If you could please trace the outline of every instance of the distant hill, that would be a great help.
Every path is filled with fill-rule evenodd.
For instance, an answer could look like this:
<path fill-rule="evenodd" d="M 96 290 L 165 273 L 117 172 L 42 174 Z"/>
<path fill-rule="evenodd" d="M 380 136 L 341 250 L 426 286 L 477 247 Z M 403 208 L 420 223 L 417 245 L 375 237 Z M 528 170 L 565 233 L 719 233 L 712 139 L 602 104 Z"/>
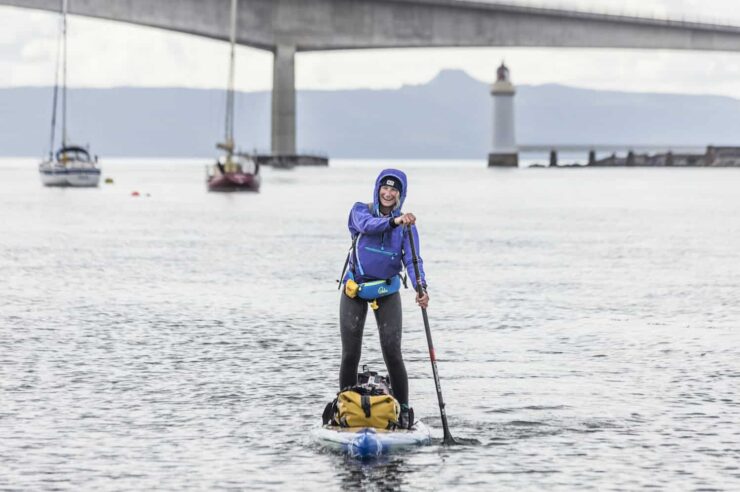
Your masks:
<path fill-rule="evenodd" d="M 491 128 L 491 98 L 488 84 L 475 80 L 462 71 L 445 70 L 427 84 L 384 90 L 298 91 L 298 145 L 301 149 L 327 152 L 332 157 L 377 158 L 483 158 L 489 151 Z M 590 90 L 551 84 L 539 86 L 519 86 L 516 98 L 517 140 L 523 144 L 621 144 L 648 145 L 680 144 L 688 146 L 721 145 L 740 145 L 740 100 L 718 96 L 653 94 Z M 94 152 L 103 156 L 213 156 L 215 142 L 222 137 L 224 93 L 219 90 L 172 88 L 70 89 L 69 132 L 74 142 L 93 143 Z M 48 148 L 52 88 L 0 88 L 0 156 L 39 156 Z M 237 141 L 245 148 L 269 149 L 270 124 L 270 92 L 238 93 L 237 98 Z"/>

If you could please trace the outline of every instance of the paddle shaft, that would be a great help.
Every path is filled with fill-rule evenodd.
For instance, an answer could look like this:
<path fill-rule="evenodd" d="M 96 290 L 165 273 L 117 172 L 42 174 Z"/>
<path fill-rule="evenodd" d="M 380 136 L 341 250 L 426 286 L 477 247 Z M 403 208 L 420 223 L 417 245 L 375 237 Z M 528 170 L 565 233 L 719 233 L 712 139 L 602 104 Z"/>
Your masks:
<path fill-rule="evenodd" d="M 452 444 L 455 442 L 450 432 L 448 424 L 438 371 L 435 352 L 426 308 L 422 307 L 421 310 L 424 323 L 429 352 L 437 395 L 444 435 L 443 440 L 443 444 Z M 417 283 L 416 288 L 418 296 L 422 297 L 424 293 L 421 283 L 420 272 L 418 264 L 418 257 L 416 253 L 416 249 L 411 226 L 407 226 L 408 231 L 414 270 Z"/>

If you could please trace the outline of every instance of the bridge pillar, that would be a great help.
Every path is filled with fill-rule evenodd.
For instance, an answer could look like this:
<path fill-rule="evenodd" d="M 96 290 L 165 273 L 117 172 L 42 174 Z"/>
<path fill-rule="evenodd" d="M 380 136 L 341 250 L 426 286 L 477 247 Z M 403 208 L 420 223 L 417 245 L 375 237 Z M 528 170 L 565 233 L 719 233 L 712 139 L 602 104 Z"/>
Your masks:
<path fill-rule="evenodd" d="M 277 45 L 274 54 L 272 105 L 272 120 L 271 149 L 273 154 L 280 155 L 296 155 L 296 104 L 295 81 L 295 46 L 287 45 Z"/>
<path fill-rule="evenodd" d="M 273 83 L 271 117 L 271 153 L 266 155 L 259 155 L 255 156 L 260 165 L 268 165 L 278 168 L 288 169 L 298 165 L 321 166 L 328 166 L 328 157 L 324 155 L 297 154 L 296 145 L 296 100 L 295 77 L 295 57 L 296 49 L 295 45 L 285 43 L 276 45 L 274 52 Z"/>

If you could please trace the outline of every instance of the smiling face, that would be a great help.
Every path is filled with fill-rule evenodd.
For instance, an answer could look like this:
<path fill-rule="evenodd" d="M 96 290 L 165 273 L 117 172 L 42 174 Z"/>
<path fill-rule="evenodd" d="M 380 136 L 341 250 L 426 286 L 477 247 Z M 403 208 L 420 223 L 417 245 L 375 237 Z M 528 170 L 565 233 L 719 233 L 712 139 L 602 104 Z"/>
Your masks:
<path fill-rule="evenodd" d="M 385 209 L 389 210 L 394 208 L 398 202 L 400 196 L 400 192 L 396 188 L 389 186 L 385 185 L 381 187 L 379 193 L 379 199 L 381 207 Z"/>

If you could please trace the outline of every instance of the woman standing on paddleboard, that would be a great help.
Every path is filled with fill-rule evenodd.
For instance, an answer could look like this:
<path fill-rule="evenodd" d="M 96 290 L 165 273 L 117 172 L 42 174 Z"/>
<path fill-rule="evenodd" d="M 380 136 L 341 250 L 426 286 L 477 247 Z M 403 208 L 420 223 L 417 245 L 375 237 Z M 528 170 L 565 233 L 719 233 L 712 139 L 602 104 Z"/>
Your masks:
<path fill-rule="evenodd" d="M 381 172 L 376 180 L 373 195 L 373 203 L 356 202 L 350 212 L 348 225 L 353 241 L 353 246 L 349 256 L 346 273 L 342 280 L 344 287 L 340 303 L 340 328 L 342 344 L 342 355 L 340 371 L 340 390 L 357 384 L 357 371 L 360 360 L 364 326 L 369 304 L 373 308 L 379 331 L 381 348 L 389 375 L 393 394 L 402 407 L 398 426 L 409 429 L 413 424 L 409 415 L 408 388 L 408 378 L 401 351 L 402 327 L 402 313 L 400 293 L 401 275 L 404 265 L 414 288 L 419 280 L 424 290 L 422 296 L 416 296 L 416 302 L 425 309 L 429 303 L 422 259 L 418 256 L 418 264 L 421 278 L 417 279 L 414 271 L 408 233 L 412 234 L 419 254 L 419 240 L 415 225 L 416 219 L 413 213 L 402 213 L 401 209 L 407 194 L 407 179 L 404 172 L 393 169 L 386 169 Z"/>

